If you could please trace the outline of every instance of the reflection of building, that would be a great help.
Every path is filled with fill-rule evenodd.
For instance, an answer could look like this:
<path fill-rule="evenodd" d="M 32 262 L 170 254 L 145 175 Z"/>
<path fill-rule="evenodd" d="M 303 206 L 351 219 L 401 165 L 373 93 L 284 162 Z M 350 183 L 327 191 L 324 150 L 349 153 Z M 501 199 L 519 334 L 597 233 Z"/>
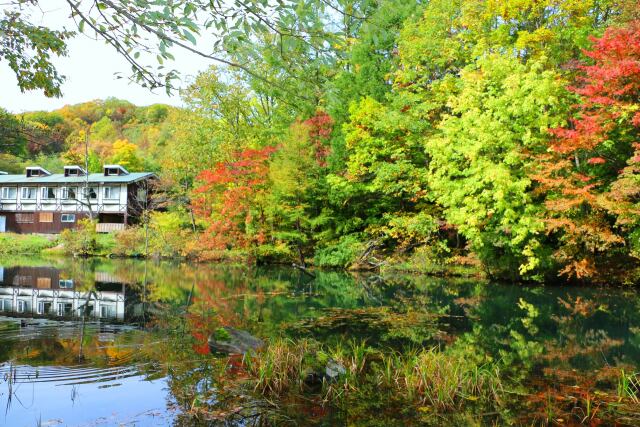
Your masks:
<path fill-rule="evenodd" d="M 94 291 L 78 291 L 78 284 L 74 279 L 65 276 L 60 270 L 50 267 L 12 267 L 6 268 L 0 267 L 0 312 L 39 317 L 76 317 L 85 312 L 91 317 L 109 320 L 124 320 L 126 299 L 125 295 L 126 285 L 107 273 L 96 272 L 94 277 L 95 283 Z M 87 302 L 89 308 L 84 312 Z"/>

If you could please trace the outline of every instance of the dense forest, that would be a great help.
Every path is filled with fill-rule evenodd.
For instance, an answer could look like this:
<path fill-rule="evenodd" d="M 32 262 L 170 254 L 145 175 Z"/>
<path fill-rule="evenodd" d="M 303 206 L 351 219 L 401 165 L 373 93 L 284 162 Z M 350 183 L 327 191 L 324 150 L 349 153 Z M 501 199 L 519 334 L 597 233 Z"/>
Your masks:
<path fill-rule="evenodd" d="M 193 79 L 180 93 L 185 108 L 156 105 L 141 108 L 116 98 L 69 106 L 53 112 L 0 113 L 2 150 L 0 169 L 17 173 L 26 164 L 35 163 L 56 172 L 66 163 L 86 164 L 94 170 L 105 162 L 119 163 L 133 170 L 153 170 L 162 178 L 156 193 L 161 210 L 151 216 L 154 253 L 206 259 L 247 259 L 253 262 L 283 262 L 328 267 L 436 271 L 438 266 L 469 265 L 479 267 L 490 277 L 519 281 L 637 283 L 640 270 L 640 8 L 635 0 L 480 1 L 476 0 L 388 0 L 344 2 L 343 8 L 331 8 L 332 2 L 309 1 L 279 11 L 277 28 L 269 20 L 229 29 L 221 43 L 229 63 L 242 66 L 213 66 Z M 142 231 L 133 229 L 118 236 L 123 253 L 136 246 Z M 56 95 L 56 85 L 42 88 Z M 90 158 L 83 154 L 86 140 Z"/>

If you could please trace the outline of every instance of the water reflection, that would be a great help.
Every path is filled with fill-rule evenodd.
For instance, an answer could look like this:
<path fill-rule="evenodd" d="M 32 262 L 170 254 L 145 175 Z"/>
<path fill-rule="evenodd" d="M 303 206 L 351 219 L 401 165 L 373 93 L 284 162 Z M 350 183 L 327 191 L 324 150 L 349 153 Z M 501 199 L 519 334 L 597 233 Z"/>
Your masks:
<path fill-rule="evenodd" d="M 125 320 L 126 291 L 127 285 L 122 279 L 107 271 L 95 271 L 90 290 L 89 284 L 73 277 L 69 277 L 63 270 L 47 266 L 16 266 L 6 267 L 0 266 L 0 311 L 14 316 L 47 317 L 61 318 L 78 317 L 82 315 L 108 320 Z"/>
<path fill-rule="evenodd" d="M 320 272 L 315 279 L 289 268 L 246 268 L 132 260 L 15 259 L 0 260 L 0 309 L 0 396 L 7 404 L 4 425 L 38 425 L 37 421 L 63 420 L 60 425 L 88 425 L 100 419 L 107 425 L 132 422 L 136 425 L 210 425 L 212 414 L 223 414 L 238 406 L 236 382 L 244 376 L 238 360 L 213 358 L 206 340 L 222 325 L 237 327 L 268 341 L 273 337 L 310 338 L 332 345 L 358 339 L 375 349 L 403 351 L 418 347 L 435 347 L 463 354 L 479 364 L 498 360 L 505 375 L 527 388 L 517 390 L 518 408 L 511 408 L 511 422 L 531 424 L 544 419 L 551 389 L 568 399 L 599 391 L 615 393 L 616 377 L 622 368 L 631 373 L 640 369 L 640 304 L 635 290 L 507 286 L 463 280 L 409 276 L 380 277 L 375 275 L 358 276 L 336 272 Z M 309 400 L 281 405 L 278 415 L 299 424 L 367 423 L 381 402 L 357 402 L 347 411 Z M 265 402 L 243 389 L 243 405 L 258 414 Z M 63 399 L 68 404 L 55 406 L 49 403 Z M 245 418 L 239 425 L 252 424 Z"/>

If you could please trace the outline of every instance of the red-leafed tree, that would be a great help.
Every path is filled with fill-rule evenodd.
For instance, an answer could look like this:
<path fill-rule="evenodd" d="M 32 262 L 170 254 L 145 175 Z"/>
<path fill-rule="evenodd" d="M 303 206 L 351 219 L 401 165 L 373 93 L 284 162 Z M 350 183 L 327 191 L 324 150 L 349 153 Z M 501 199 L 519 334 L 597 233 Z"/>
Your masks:
<path fill-rule="evenodd" d="M 579 278 L 605 279 L 612 271 L 619 270 L 613 261 L 628 263 L 635 261 L 640 250 L 640 167 L 640 33 L 640 22 L 636 21 L 621 28 L 609 28 L 601 38 L 594 38 L 592 49 L 584 52 L 590 61 L 579 66 L 576 84 L 569 89 L 580 98 L 568 126 L 552 130 L 553 139 L 548 154 L 542 159 L 540 172 L 536 177 L 540 184 L 540 192 L 545 196 L 548 209 L 547 225 L 549 234 L 559 242 L 557 257 L 563 265 L 561 273 Z"/>
<path fill-rule="evenodd" d="M 315 115 L 303 122 L 307 128 L 310 141 L 315 147 L 316 155 L 316 159 L 319 165 L 323 167 L 326 166 L 326 159 L 330 151 L 330 148 L 328 144 L 333 129 L 334 121 L 326 112 L 318 110 Z"/>
<path fill-rule="evenodd" d="M 193 200 L 194 214 L 208 226 L 198 244 L 202 250 L 246 249 L 253 244 L 261 244 L 265 241 L 263 203 L 264 195 L 267 190 L 269 159 L 276 149 L 270 146 L 260 149 L 247 149 L 236 154 L 234 161 L 217 163 L 214 169 L 202 171 L 197 178 L 200 185 L 196 188 Z"/>

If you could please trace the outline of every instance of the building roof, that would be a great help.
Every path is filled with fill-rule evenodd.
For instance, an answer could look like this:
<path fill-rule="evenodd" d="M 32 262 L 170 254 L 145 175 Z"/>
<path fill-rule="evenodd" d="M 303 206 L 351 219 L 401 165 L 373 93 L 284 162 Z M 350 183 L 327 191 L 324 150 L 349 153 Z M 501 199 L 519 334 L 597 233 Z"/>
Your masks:
<path fill-rule="evenodd" d="M 46 176 L 31 177 L 27 177 L 23 174 L 0 175 L 0 185 L 7 184 L 83 184 L 87 181 L 87 176 L 66 176 L 63 174 L 54 174 Z M 108 183 L 131 183 L 150 178 L 155 177 L 155 174 L 150 172 L 140 172 L 136 173 L 130 173 L 127 175 L 118 175 L 106 176 L 102 173 L 92 173 L 88 175 L 88 180 L 90 184 Z"/>

